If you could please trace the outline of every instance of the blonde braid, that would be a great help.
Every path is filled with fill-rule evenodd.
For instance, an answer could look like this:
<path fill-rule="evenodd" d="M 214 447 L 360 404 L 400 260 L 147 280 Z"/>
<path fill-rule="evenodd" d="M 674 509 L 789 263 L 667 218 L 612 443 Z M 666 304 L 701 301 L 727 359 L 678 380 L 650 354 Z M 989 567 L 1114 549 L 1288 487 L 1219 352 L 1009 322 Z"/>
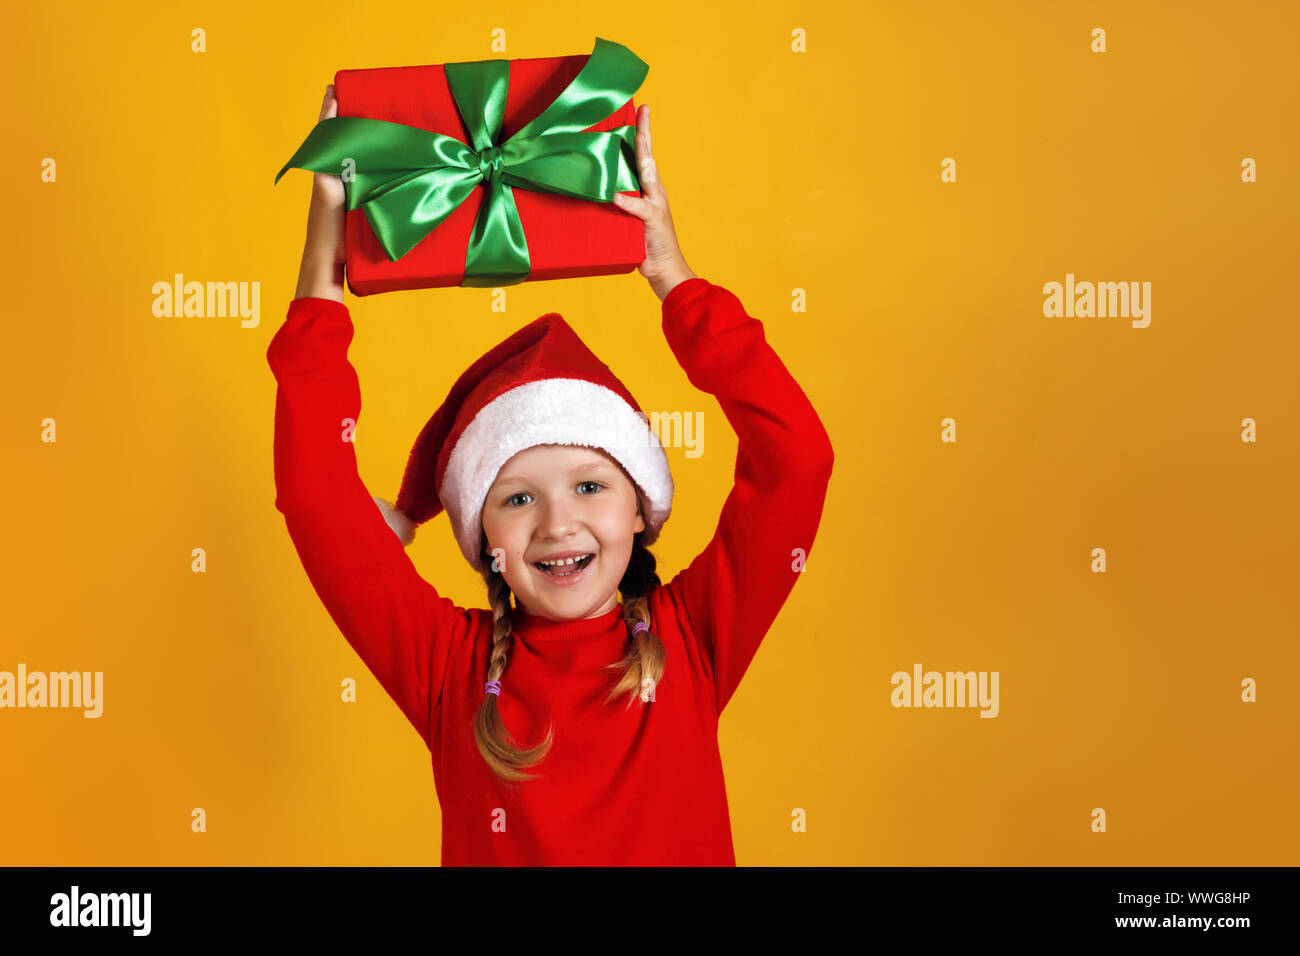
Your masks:
<path fill-rule="evenodd" d="M 639 698 L 644 703 L 652 701 L 654 693 L 662 679 L 666 664 L 666 653 L 663 644 L 650 628 L 649 595 L 661 583 L 656 573 L 656 559 L 643 543 L 643 532 L 634 535 L 634 547 L 619 589 L 623 596 L 623 615 L 628 631 L 631 647 L 623 659 L 606 667 L 623 670 L 620 679 L 606 699 L 607 703 L 624 693 L 629 695 L 627 708 Z M 637 623 L 644 623 L 647 627 L 637 630 Z"/>
<path fill-rule="evenodd" d="M 654 692 L 662 678 L 667 659 L 663 644 L 650 628 L 650 592 L 659 587 L 659 575 L 655 574 L 655 556 L 641 543 L 645 532 L 639 532 L 633 537 L 632 556 L 628 560 L 628 568 L 619 584 L 619 590 L 623 595 L 623 619 L 628 628 L 629 652 L 619 661 L 606 665 L 607 669 L 624 671 L 605 700 L 606 704 L 623 693 L 627 696 L 629 709 L 639 697 L 643 705 L 654 699 Z M 637 630 L 638 622 L 647 626 Z"/>
<path fill-rule="evenodd" d="M 479 752 L 497 776 L 508 781 L 531 780 L 535 775 L 522 773 L 521 770 L 534 766 L 544 758 L 553 743 L 553 727 L 549 727 L 543 742 L 526 750 L 517 747 L 508 732 L 500 715 L 496 694 L 485 693 L 474 722 L 474 733 Z M 499 680 L 506 669 L 513 643 L 510 590 L 502 574 L 492 572 L 490 568 L 483 572 L 487 583 L 494 620 L 493 638 L 488 667 L 488 681 Z M 486 538 L 483 546 L 486 553 Z"/>

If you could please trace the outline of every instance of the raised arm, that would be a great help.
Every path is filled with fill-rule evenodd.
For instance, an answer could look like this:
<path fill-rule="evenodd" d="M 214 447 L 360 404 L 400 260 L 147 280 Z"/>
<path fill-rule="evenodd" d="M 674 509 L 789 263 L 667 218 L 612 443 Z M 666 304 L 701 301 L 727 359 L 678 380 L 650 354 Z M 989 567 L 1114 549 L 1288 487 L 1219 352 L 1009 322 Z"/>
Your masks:
<path fill-rule="evenodd" d="M 274 447 L 276 508 L 284 515 L 288 531 L 310 581 L 329 614 L 359 656 L 428 744 L 431 716 L 438 703 L 450 649 L 456 640 L 469 640 L 468 614 L 422 579 L 358 475 L 354 445 L 350 438 L 360 412 L 359 380 L 345 353 L 354 333 L 348 310 L 342 303 L 311 297 L 295 299 L 268 349 L 267 358 L 277 380 Z"/>
<path fill-rule="evenodd" d="M 341 632 L 428 745 L 432 712 L 438 703 L 451 646 L 468 635 L 468 615 L 422 580 L 359 477 L 352 435 L 360 413 L 359 382 L 346 354 L 354 331 L 343 299 L 345 190 L 339 176 L 315 174 L 296 296 L 266 355 L 277 382 L 274 447 L 276 502 L 310 582 Z M 319 120 L 338 115 L 332 87 L 327 85 Z"/>
<path fill-rule="evenodd" d="M 737 297 L 727 290 L 695 276 L 676 285 L 662 302 L 663 331 L 672 350 L 694 386 L 715 395 L 739 440 L 734 481 L 712 540 L 690 565 L 664 586 L 670 599 L 685 613 L 704 665 L 712 670 L 718 714 L 724 709 L 799 576 L 818 529 L 833 464 L 833 451 L 828 435 L 807 397 L 765 339 L 762 323 L 748 315 Z"/>
<path fill-rule="evenodd" d="M 663 332 L 693 385 L 716 396 L 739 439 L 734 484 L 711 542 L 696 559 L 661 590 L 689 622 L 701 663 L 713 678 L 718 714 L 732 696 L 760 643 L 797 580 L 800 552 L 806 560 L 818 527 L 833 463 L 831 443 L 809 400 L 765 340 L 762 324 L 748 315 L 735 295 L 696 276 L 686 263 L 677 238 L 666 191 L 653 156 L 648 105 L 638 107 L 636 145 L 641 196 L 615 195 L 615 204 L 644 223 L 646 258 L 637 268 L 662 303 Z"/>

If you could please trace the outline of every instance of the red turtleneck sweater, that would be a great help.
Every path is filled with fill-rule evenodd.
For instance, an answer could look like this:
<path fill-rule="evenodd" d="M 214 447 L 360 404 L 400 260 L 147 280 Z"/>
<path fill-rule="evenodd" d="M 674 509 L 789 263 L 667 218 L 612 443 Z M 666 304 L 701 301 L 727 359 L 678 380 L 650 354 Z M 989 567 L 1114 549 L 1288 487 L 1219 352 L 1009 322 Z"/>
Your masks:
<path fill-rule="evenodd" d="M 428 745 L 442 814 L 442 865 L 731 865 L 735 863 L 716 725 L 723 710 L 798 578 L 795 550 L 811 551 L 834 460 L 829 438 L 809 400 L 764 338 L 763 327 L 729 291 L 697 277 L 676 285 L 661 305 L 665 339 L 693 385 L 714 395 L 739 438 L 734 483 L 711 541 L 686 569 L 651 594 L 651 625 L 668 653 L 664 674 L 649 704 L 603 703 L 616 672 L 602 669 L 623 656 L 628 637 L 619 606 L 602 617 L 560 623 L 515 611 L 515 638 L 498 703 L 506 727 L 519 744 L 533 745 L 553 722 L 553 749 L 531 772 L 543 776 L 511 786 L 501 784 L 477 751 L 471 726 L 484 693 L 492 629 L 490 610 L 458 607 L 421 577 L 359 477 L 354 446 L 339 439 L 344 418 L 360 419 L 359 380 L 346 354 L 354 329 L 346 306 L 320 297 L 295 299 L 266 354 L 278 383 L 274 439 L 275 499 L 309 579 L 339 629 Z"/>

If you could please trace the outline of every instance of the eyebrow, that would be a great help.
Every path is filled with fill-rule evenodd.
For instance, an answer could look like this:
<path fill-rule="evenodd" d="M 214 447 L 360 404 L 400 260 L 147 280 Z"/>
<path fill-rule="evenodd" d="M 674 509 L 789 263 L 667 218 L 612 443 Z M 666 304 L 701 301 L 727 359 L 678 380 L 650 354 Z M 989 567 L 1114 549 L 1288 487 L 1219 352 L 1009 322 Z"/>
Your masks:
<path fill-rule="evenodd" d="M 613 473 L 613 466 L 602 460 L 598 462 L 587 462 L 576 466 L 569 470 L 569 475 L 572 476 L 586 471 L 603 470 L 609 473 Z M 505 484 L 516 482 L 526 482 L 530 480 L 528 476 L 512 474 L 498 477 L 498 483 Z"/>

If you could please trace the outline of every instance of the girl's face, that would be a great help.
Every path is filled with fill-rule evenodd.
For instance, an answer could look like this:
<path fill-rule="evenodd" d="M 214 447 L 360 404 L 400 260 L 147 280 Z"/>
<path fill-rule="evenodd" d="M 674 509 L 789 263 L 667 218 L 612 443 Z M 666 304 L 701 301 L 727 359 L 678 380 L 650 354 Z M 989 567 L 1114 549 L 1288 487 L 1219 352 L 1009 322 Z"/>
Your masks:
<path fill-rule="evenodd" d="M 583 446 L 537 445 L 515 455 L 502 467 L 485 500 L 482 518 L 489 558 L 493 557 L 521 607 L 529 613 L 555 620 L 571 620 L 601 616 L 617 606 L 617 589 L 627 568 L 636 533 L 646 530 L 635 487 L 619 464 L 602 450 Z M 541 570 L 536 561 L 573 554 L 592 557 L 550 571 L 571 572 L 566 577 Z"/>

